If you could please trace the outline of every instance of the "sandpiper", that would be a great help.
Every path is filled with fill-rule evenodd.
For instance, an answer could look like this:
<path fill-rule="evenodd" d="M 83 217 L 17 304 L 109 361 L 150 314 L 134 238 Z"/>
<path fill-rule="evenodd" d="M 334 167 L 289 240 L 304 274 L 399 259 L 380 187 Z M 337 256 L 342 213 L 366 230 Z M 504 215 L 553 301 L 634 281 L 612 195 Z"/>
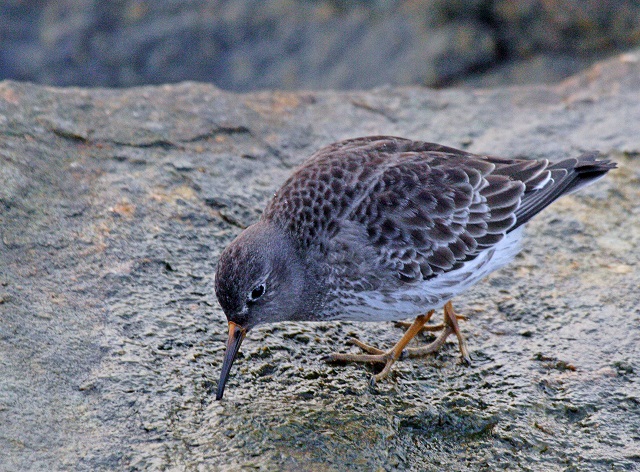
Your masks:
<path fill-rule="evenodd" d="M 442 145 L 384 136 L 358 138 L 335 143 L 319 150 L 291 175 L 267 206 L 259 221 L 242 232 L 220 255 L 215 281 L 216 294 L 228 320 L 229 334 L 216 398 L 221 400 L 232 363 L 247 332 L 258 324 L 286 321 L 392 321 L 415 318 L 399 342 L 386 352 L 355 339 L 351 340 L 367 354 L 331 354 L 327 360 L 379 363 L 384 367 L 372 380 L 382 380 L 403 351 L 411 357 L 430 354 L 438 350 L 452 333 L 456 335 L 463 360 L 470 359 L 451 300 L 490 273 L 510 262 L 520 249 L 523 225 L 558 198 L 588 185 L 617 166 L 612 161 L 596 159 L 597 152 L 552 163 L 547 160 L 507 159 L 474 154 Z M 436 340 L 423 347 L 405 348 L 411 339 L 422 330 L 442 330 Z M 436 326 L 426 324 L 436 310 L 444 308 L 444 322 Z"/>

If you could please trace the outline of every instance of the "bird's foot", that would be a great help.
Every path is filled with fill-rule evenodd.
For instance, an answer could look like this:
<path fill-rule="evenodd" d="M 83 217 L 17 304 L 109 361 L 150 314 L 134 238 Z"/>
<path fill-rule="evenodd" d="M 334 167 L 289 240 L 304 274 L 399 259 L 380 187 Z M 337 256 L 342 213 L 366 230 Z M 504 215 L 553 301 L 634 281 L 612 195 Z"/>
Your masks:
<path fill-rule="evenodd" d="M 325 357 L 328 362 L 352 362 L 375 363 L 383 363 L 384 367 L 380 372 L 372 377 L 371 382 L 373 384 L 382 380 L 389 375 L 391 367 L 402 354 L 406 346 L 409 342 L 431 318 L 433 311 L 430 311 L 428 314 L 418 316 L 398 343 L 390 350 L 384 351 L 369 345 L 355 338 L 351 338 L 348 342 L 359 347 L 369 354 L 349 354 L 335 353 Z"/>
<path fill-rule="evenodd" d="M 405 349 L 403 353 L 403 357 L 412 358 L 425 356 L 436 353 L 446 341 L 449 336 L 454 333 L 453 329 L 450 326 L 446 325 L 443 330 L 434 341 L 425 346 L 413 348 L 409 348 Z"/>
<path fill-rule="evenodd" d="M 419 357 L 429 355 L 437 352 L 451 334 L 455 334 L 458 339 L 458 343 L 462 359 L 465 363 L 470 364 L 470 359 L 465 340 L 459 328 L 457 321 L 466 317 L 456 314 L 451 303 L 449 301 L 444 307 L 444 321 L 439 325 L 425 326 L 433 314 L 433 311 L 417 317 L 415 321 L 411 324 L 399 342 L 391 349 L 387 351 L 382 350 L 354 338 L 349 339 L 347 343 L 355 345 L 362 349 L 367 354 L 352 354 L 334 353 L 323 358 L 328 362 L 352 362 L 384 364 L 384 368 L 370 379 L 372 385 L 387 377 L 393 364 L 401 357 Z M 430 331 L 441 331 L 437 338 L 427 346 L 414 348 L 406 348 L 406 346 L 415 335 L 423 330 Z"/>
<path fill-rule="evenodd" d="M 387 351 L 381 350 L 354 338 L 350 338 L 347 342 L 357 346 L 369 354 L 352 354 L 334 353 L 324 358 L 329 362 L 354 362 L 378 364 L 384 364 L 383 369 L 371 378 L 371 383 L 374 384 L 383 379 L 389 374 L 391 367 L 400 356 L 402 351 L 398 352 L 393 348 Z"/>
<path fill-rule="evenodd" d="M 405 353 L 407 357 L 418 357 L 430 354 L 436 352 L 444 343 L 450 334 L 455 334 L 458 339 L 458 342 L 462 360 L 467 364 L 471 363 L 470 358 L 464 337 L 461 332 L 458 325 L 458 320 L 467 320 L 467 317 L 456 313 L 452 305 L 452 301 L 444 305 L 444 318 L 443 322 L 436 325 L 426 325 L 421 328 L 419 332 L 430 332 L 443 331 L 435 341 L 426 346 L 417 348 L 406 349 Z M 405 327 L 411 326 L 413 323 L 404 322 L 400 321 L 395 323 L 396 326 Z"/>

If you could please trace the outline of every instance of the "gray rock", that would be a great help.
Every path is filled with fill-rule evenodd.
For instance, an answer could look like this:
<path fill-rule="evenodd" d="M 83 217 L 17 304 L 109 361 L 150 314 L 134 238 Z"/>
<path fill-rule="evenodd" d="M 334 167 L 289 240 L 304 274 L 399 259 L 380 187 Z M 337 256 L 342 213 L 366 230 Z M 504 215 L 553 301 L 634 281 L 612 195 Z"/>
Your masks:
<path fill-rule="evenodd" d="M 244 91 L 260 89 L 361 89 L 375 86 L 420 84 L 438 86 L 467 80 L 474 81 L 498 67 L 498 74 L 491 74 L 492 79 L 552 82 L 566 77 L 597 57 L 638 45 L 640 5 L 632 0 L 567 0 L 563 1 L 459 0 L 366 1 L 250 0 L 174 0 L 170 2 L 77 0 L 42 0 L 35 2 L 8 0 L 0 4 L 0 77 L 56 85 L 113 86 L 119 87 L 194 80 L 211 82 L 227 90 Z M 546 63 L 530 74 L 532 56 Z"/>
<path fill-rule="evenodd" d="M 5 470 L 242 470 L 635 470 L 640 462 L 640 337 L 639 282 L 640 52 L 619 56 L 559 85 L 472 91 L 390 87 L 369 92 L 267 93 L 236 95 L 196 83 L 122 90 L 59 89 L 14 82 L 0 83 L 0 469 Z M 469 368 L 458 364 L 457 346 L 452 341 L 434 358 L 398 362 L 390 379 L 373 389 L 367 385 L 371 371 L 362 366 L 330 366 L 320 356 L 344 347 L 344 338 L 353 333 L 379 346 L 391 346 L 402 333 L 390 324 L 324 323 L 267 325 L 250 333 L 232 373 L 223 403 L 213 399 L 226 333 L 226 322 L 213 294 L 212 279 L 218 253 L 241 229 L 256 219 L 268 198 L 294 167 L 320 146 L 340 139 L 376 133 L 396 134 L 509 157 L 522 156 L 558 158 L 597 148 L 621 166 L 594 186 L 558 202 L 530 224 L 525 250 L 515 262 L 455 301 L 458 311 L 470 317 L 462 324 L 474 362 Z"/>

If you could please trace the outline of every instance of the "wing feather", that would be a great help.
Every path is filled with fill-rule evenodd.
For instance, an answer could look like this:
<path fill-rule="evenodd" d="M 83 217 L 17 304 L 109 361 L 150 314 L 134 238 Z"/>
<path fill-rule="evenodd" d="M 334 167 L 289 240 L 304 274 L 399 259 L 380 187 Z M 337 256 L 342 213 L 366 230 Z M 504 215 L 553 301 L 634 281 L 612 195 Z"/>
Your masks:
<path fill-rule="evenodd" d="M 504 159 L 490 156 L 480 156 L 433 143 L 417 142 L 395 137 L 375 136 L 338 142 L 318 151 L 288 179 L 265 210 L 263 218 L 273 220 L 289 229 L 302 248 L 318 247 L 321 252 L 328 251 L 346 277 L 350 272 L 349 267 L 357 264 L 394 270 L 400 280 L 409 282 L 427 279 L 456 268 L 502 240 L 506 234 L 523 224 L 556 199 L 596 180 L 615 167 L 615 163 L 597 159 L 593 153 L 551 164 L 546 160 Z M 350 252 L 356 244 L 364 247 L 356 258 Z"/>
<path fill-rule="evenodd" d="M 456 155 L 449 153 L 430 152 L 426 153 L 405 153 L 381 174 L 369 193 L 347 218 L 366 227 L 369 244 L 375 247 L 382 266 L 395 269 L 402 281 L 424 280 L 458 267 L 465 261 L 477 256 L 478 252 L 499 242 L 516 222 L 514 214 L 525 188 L 524 184 L 500 175 L 492 176 L 496 164 L 468 155 Z"/>

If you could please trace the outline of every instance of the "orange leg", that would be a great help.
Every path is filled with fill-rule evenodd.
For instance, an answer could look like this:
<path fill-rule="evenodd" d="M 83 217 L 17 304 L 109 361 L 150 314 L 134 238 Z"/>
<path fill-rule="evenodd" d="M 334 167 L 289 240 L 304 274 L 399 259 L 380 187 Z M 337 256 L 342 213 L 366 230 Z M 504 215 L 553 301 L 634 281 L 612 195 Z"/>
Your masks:
<path fill-rule="evenodd" d="M 378 363 L 386 364 L 381 372 L 373 376 L 372 384 L 385 378 L 390 371 L 391 367 L 400 356 L 408 343 L 419 333 L 424 324 L 428 322 L 434 312 L 433 310 L 426 314 L 418 316 L 400 340 L 395 346 L 386 352 L 366 344 L 356 339 L 350 339 L 350 343 L 358 346 L 369 354 L 345 354 L 337 353 L 327 356 L 326 360 L 330 362 L 355 362 Z"/>
<path fill-rule="evenodd" d="M 449 335 L 455 334 L 458 339 L 458 343 L 462 358 L 467 364 L 471 363 L 465 340 L 459 328 L 457 320 L 465 318 L 455 313 L 451 300 L 444 305 L 444 315 L 443 330 L 436 340 L 426 346 L 422 347 L 406 349 L 405 352 L 407 357 L 418 357 L 427 355 L 436 352 L 445 342 Z"/>
<path fill-rule="evenodd" d="M 470 359 L 464 338 L 459 329 L 457 319 L 466 319 L 455 313 L 451 301 L 444 305 L 444 321 L 441 325 L 425 326 L 435 312 L 433 310 L 423 315 L 418 316 L 409 326 L 402 338 L 389 351 L 384 351 L 369 345 L 357 339 L 352 338 L 348 342 L 357 346 L 368 354 L 349 354 L 335 353 L 325 357 L 328 362 L 351 362 L 380 363 L 384 364 L 382 371 L 372 377 L 372 384 L 385 378 L 389 373 L 392 366 L 403 354 L 408 357 L 415 357 L 424 356 L 436 352 L 446 341 L 449 336 L 455 333 L 458 339 L 460 351 L 464 360 L 470 364 Z M 406 348 L 407 344 L 421 331 L 435 331 L 442 330 L 436 340 L 426 346 L 417 348 Z"/>

